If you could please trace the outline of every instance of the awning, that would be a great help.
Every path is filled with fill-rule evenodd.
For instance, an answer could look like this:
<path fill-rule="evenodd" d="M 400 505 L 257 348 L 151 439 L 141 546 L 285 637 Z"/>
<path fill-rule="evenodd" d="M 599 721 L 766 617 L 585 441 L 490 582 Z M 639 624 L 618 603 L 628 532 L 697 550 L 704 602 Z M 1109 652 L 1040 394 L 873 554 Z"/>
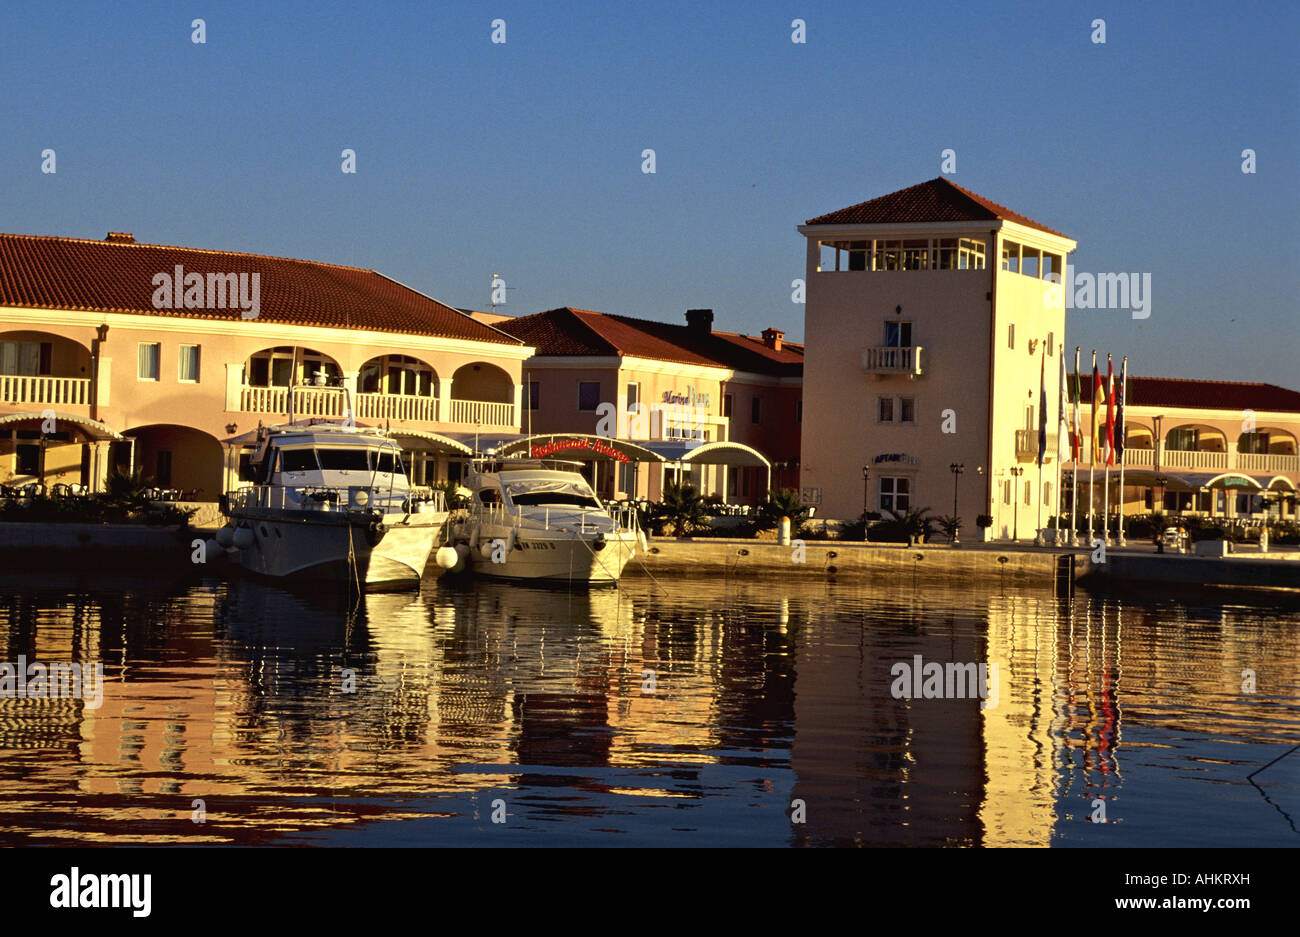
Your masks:
<path fill-rule="evenodd" d="M 389 437 L 406 449 L 436 452 L 436 453 L 463 456 L 472 456 L 473 452 L 470 447 L 446 435 L 429 432 L 412 430 L 389 431 Z"/>
<path fill-rule="evenodd" d="M 1265 487 L 1269 490 L 1285 490 L 1296 491 L 1297 487 L 1290 479 L 1281 475 L 1273 477 Z"/>
<path fill-rule="evenodd" d="M 772 463 L 756 450 L 738 442 L 717 441 L 695 444 L 683 441 L 651 441 L 641 444 L 667 462 L 680 462 L 702 464 L 757 467 L 770 469 Z"/>
<path fill-rule="evenodd" d="M 557 457 L 590 462 L 610 461 L 623 463 L 638 462 L 662 462 L 661 457 L 646 447 L 644 443 L 589 434 L 569 433 L 526 435 L 500 446 L 497 451 L 498 455 L 521 455 L 531 458 Z"/>
<path fill-rule="evenodd" d="M 103 423 L 88 418 L 61 413 L 53 412 L 52 417 L 55 421 L 56 429 L 62 424 L 70 424 L 88 441 L 123 440 L 124 437 Z M 39 424 L 51 417 L 51 411 L 27 412 L 8 414 L 0 418 L 0 425 L 9 425 L 26 422 L 34 422 Z"/>

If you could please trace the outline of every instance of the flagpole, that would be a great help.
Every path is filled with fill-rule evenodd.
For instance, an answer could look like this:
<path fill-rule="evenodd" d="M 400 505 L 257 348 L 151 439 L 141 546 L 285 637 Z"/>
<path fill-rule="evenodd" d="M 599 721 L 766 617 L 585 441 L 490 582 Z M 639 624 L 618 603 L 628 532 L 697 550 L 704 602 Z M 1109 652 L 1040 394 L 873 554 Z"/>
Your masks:
<path fill-rule="evenodd" d="M 1079 513 L 1077 500 L 1079 463 L 1078 458 L 1082 454 L 1080 445 L 1076 450 L 1075 443 L 1076 437 L 1081 444 L 1081 427 L 1079 419 L 1079 396 L 1080 378 L 1079 374 L 1080 364 L 1079 360 L 1080 352 L 1080 347 L 1076 345 L 1075 366 L 1075 395 L 1071 421 L 1072 433 L 1072 463 L 1071 536 L 1070 543 L 1073 548 L 1078 546 L 1078 539 L 1077 522 Z"/>
<path fill-rule="evenodd" d="M 1060 515 L 1064 500 L 1061 493 L 1062 467 L 1062 445 L 1064 441 L 1064 435 L 1061 430 L 1065 425 L 1066 373 L 1064 354 L 1064 343 L 1059 346 L 1057 353 L 1060 359 L 1060 385 L 1058 395 L 1058 432 L 1056 462 L 1056 472 L 1054 488 L 1056 502 L 1053 523 L 1053 543 L 1057 546 L 1063 545 L 1060 533 Z"/>
<path fill-rule="evenodd" d="M 1106 453 L 1104 465 L 1103 516 L 1103 541 L 1106 546 L 1111 546 L 1109 523 L 1109 473 L 1111 464 L 1113 460 L 1113 425 L 1112 421 L 1113 403 L 1113 366 L 1109 352 L 1107 356 L 1108 366 L 1108 374 L 1106 388 L 1106 424 L 1107 432 Z"/>
<path fill-rule="evenodd" d="M 1034 540 L 1035 546 L 1044 546 L 1043 539 L 1041 518 L 1042 510 L 1042 468 L 1046 453 L 1046 430 L 1047 424 L 1045 378 L 1045 362 L 1047 355 L 1047 344 L 1044 340 L 1042 355 L 1040 359 L 1039 440 L 1036 502 L 1037 508 L 1036 534 Z"/>
<path fill-rule="evenodd" d="M 1097 436 L 1097 407 L 1098 377 L 1096 363 L 1096 351 L 1093 350 L 1092 402 L 1091 406 L 1092 410 L 1090 439 L 1089 480 L 1088 544 L 1091 548 L 1095 527 L 1095 464 Z"/>
<path fill-rule="evenodd" d="M 1118 522 L 1118 545 L 1122 547 L 1126 546 L 1124 523 L 1124 467 L 1127 448 L 1125 434 L 1126 422 L 1125 407 L 1126 403 L 1127 385 L 1126 371 L 1127 367 L 1127 356 L 1123 356 L 1122 360 L 1120 390 L 1120 417 L 1118 429 L 1120 437 L 1119 482 L 1118 507 L 1119 511 Z"/>

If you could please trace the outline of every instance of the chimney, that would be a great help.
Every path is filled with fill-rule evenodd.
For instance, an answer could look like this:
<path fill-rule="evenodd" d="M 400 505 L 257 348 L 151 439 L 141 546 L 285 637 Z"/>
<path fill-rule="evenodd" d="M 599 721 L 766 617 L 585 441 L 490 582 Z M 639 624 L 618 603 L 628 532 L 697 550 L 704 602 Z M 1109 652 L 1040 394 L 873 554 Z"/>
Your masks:
<path fill-rule="evenodd" d="M 689 309 L 685 312 L 689 332 L 694 335 L 707 335 L 712 333 L 713 309 Z"/>
<path fill-rule="evenodd" d="M 133 233 L 123 232 L 115 232 L 109 231 L 104 241 L 111 243 L 136 244 Z"/>
<path fill-rule="evenodd" d="M 782 351 L 784 332 L 776 327 L 769 327 L 762 332 L 762 339 L 765 346 L 775 351 Z"/>

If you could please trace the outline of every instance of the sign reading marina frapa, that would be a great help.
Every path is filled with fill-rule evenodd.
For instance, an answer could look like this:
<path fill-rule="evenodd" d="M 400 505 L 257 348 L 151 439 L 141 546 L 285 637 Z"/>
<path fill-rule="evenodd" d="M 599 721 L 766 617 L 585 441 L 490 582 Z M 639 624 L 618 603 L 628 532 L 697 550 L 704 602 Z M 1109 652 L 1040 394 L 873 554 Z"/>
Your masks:
<path fill-rule="evenodd" d="M 103 703 L 103 664 L 96 661 L 93 665 L 74 662 L 28 663 L 26 656 L 19 656 L 16 663 L 0 662 L 0 699 L 82 699 L 88 709 L 98 709 Z"/>
<path fill-rule="evenodd" d="M 710 407 L 710 395 L 706 393 L 697 393 L 693 387 L 688 386 L 684 395 L 673 391 L 663 391 L 662 396 L 662 402 L 666 404 L 693 407 L 701 407 L 706 408 Z"/>

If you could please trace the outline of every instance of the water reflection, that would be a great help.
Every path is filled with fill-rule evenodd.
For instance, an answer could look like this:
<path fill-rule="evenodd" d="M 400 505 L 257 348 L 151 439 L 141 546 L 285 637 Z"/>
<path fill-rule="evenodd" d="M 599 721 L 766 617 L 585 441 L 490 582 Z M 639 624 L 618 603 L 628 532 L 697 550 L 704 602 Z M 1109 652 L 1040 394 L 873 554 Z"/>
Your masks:
<path fill-rule="evenodd" d="M 429 583 L 421 594 L 375 594 L 358 601 L 237 581 L 0 574 L 0 660 L 102 661 L 106 684 L 100 709 L 77 700 L 0 699 L 0 839 L 7 843 L 319 843 L 899 845 L 1294 844 L 1300 805 L 1300 754 L 1246 781 L 1246 775 L 1295 743 L 1297 731 L 1300 613 L 1294 603 L 1242 605 L 1162 597 L 1101 598 L 933 581 L 832 584 L 677 579 L 665 590 L 635 578 L 614 589 L 572 591 L 483 582 L 471 588 Z M 915 655 L 929 661 L 997 664 L 997 704 L 983 709 L 977 699 L 894 699 L 890 667 Z M 1256 691 L 1244 691 L 1242 671 L 1254 671 Z"/>

